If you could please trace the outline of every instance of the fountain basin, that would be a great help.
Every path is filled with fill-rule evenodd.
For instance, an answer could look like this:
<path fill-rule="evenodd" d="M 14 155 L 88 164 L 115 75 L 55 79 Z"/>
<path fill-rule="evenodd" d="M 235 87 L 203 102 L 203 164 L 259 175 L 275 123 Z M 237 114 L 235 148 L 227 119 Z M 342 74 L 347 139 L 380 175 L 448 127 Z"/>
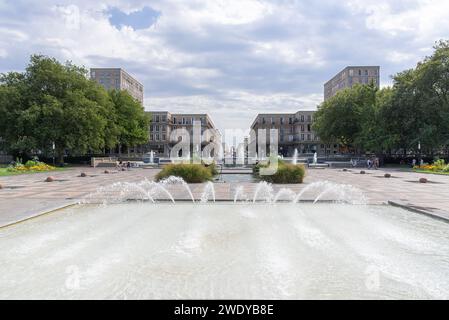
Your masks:
<path fill-rule="evenodd" d="M 142 202 L 107 205 L 81 205 L 0 230 L 0 299 L 348 299 L 449 299 L 449 224 L 394 207 L 334 204 L 201 204 L 185 203 L 179 204 Z"/>

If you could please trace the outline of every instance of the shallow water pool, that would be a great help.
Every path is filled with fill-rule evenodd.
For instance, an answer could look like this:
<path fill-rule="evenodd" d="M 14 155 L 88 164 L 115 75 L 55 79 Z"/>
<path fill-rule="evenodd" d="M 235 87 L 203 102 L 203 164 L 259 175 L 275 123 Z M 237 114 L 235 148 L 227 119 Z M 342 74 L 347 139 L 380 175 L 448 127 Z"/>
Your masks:
<path fill-rule="evenodd" d="M 127 203 L 107 206 L 77 206 L 0 230 L 0 299 L 264 299 L 449 299 L 449 224 L 389 206 L 364 206 L 329 204 L 176 204 Z"/>

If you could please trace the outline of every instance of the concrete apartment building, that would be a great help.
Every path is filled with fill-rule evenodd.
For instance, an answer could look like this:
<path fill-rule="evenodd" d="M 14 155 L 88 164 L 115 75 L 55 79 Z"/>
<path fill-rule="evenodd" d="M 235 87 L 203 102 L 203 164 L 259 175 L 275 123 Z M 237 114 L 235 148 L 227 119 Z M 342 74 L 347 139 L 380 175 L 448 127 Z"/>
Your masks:
<path fill-rule="evenodd" d="M 193 124 L 195 120 L 201 122 L 201 134 L 203 134 L 205 130 L 213 129 L 218 131 L 210 116 L 207 114 L 176 114 L 165 111 L 152 111 L 147 113 L 151 115 L 150 134 L 150 140 L 148 144 L 144 146 L 145 152 L 154 151 L 158 157 L 169 157 L 173 147 L 178 141 L 170 141 L 170 135 L 173 130 L 183 128 L 187 130 L 192 138 L 193 136 Z M 204 145 L 208 142 L 203 142 L 202 145 Z"/>
<path fill-rule="evenodd" d="M 278 129 L 278 152 L 285 157 L 292 157 L 297 148 L 299 156 L 308 154 L 312 154 L 316 152 L 320 156 L 329 156 L 339 153 L 339 146 L 336 144 L 325 144 L 321 142 L 319 138 L 312 129 L 313 119 L 315 111 L 299 111 L 293 114 L 258 114 L 256 118 L 251 125 L 251 129 L 255 130 L 257 137 L 259 129 L 266 129 L 267 152 L 269 151 L 270 129 Z"/>
<path fill-rule="evenodd" d="M 90 75 L 91 79 L 102 85 L 105 89 L 109 90 L 113 89 L 120 90 L 126 90 L 129 94 L 143 105 L 143 85 L 124 70 L 120 68 L 90 68 Z"/>
<path fill-rule="evenodd" d="M 324 101 L 332 97 L 339 91 L 344 89 L 353 87 L 353 85 L 358 84 L 368 84 L 373 83 L 379 87 L 380 83 L 380 66 L 348 66 L 343 70 L 326 83 L 324 85 Z"/>

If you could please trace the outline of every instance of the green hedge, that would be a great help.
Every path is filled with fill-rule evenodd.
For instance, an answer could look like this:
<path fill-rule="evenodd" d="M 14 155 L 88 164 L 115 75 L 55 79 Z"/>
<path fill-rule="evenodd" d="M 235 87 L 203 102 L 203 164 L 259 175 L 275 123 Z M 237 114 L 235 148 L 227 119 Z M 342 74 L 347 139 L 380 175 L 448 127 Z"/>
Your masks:
<path fill-rule="evenodd" d="M 270 165 L 266 164 L 260 164 L 256 165 L 253 169 L 253 173 L 259 178 L 264 181 L 276 184 L 299 184 L 303 182 L 305 175 L 305 169 L 304 165 L 300 164 L 296 165 L 292 164 L 287 164 L 282 161 L 278 161 L 278 168 L 277 172 L 273 175 L 260 175 L 260 168 L 266 168 Z"/>
<path fill-rule="evenodd" d="M 156 179 L 158 181 L 165 179 L 171 176 L 174 176 L 182 178 L 188 183 L 200 183 L 212 180 L 213 177 L 216 173 L 215 165 L 211 165 L 207 167 L 203 165 L 199 164 L 168 164 L 157 174 Z"/>

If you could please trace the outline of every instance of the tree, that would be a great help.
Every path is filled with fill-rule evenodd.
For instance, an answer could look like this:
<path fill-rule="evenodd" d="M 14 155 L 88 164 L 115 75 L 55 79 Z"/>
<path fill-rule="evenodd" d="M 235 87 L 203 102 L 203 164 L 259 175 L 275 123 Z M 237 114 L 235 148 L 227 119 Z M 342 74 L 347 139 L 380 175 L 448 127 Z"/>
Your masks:
<path fill-rule="evenodd" d="M 87 71 L 70 63 L 62 64 L 54 59 L 38 55 L 33 55 L 25 72 L 21 74 L 11 73 L 2 76 L 0 90 L 0 118 L 4 119 L 0 124 L 0 135 L 6 140 L 9 150 L 15 153 L 34 153 L 38 150 L 45 152 L 50 150 L 54 142 L 59 162 L 63 162 L 63 157 L 66 150 L 82 154 L 91 151 L 101 151 L 104 147 L 116 145 L 117 139 L 117 129 L 115 125 L 115 110 L 105 90 L 92 81 L 87 80 Z"/>
<path fill-rule="evenodd" d="M 149 129 L 150 117 L 146 114 L 142 105 L 125 91 L 112 90 L 109 93 L 115 112 L 117 116 L 116 121 L 118 129 L 118 136 L 119 152 L 121 152 L 121 147 L 125 146 L 129 147 L 142 144 L 147 143 L 149 139 Z"/>
<path fill-rule="evenodd" d="M 393 87 L 376 90 L 374 86 L 358 86 L 341 91 L 334 97 L 326 101 L 320 106 L 316 115 L 314 128 L 322 139 L 326 142 L 336 141 L 343 145 L 377 153 L 393 150 L 402 150 L 405 155 L 410 151 L 417 152 L 420 143 L 424 151 L 430 154 L 436 151 L 448 150 L 449 142 L 449 41 L 440 41 L 435 45 L 433 54 L 417 64 L 416 68 L 400 72 L 393 77 Z"/>
<path fill-rule="evenodd" d="M 392 94 L 390 102 L 384 105 L 382 109 L 382 117 L 385 121 L 386 128 L 390 134 L 393 148 L 401 149 L 406 153 L 408 149 L 417 152 L 419 142 L 427 152 L 431 153 L 449 144 L 449 41 L 441 41 L 436 45 L 434 54 L 418 63 L 417 67 L 400 73 L 395 76 Z"/>
<path fill-rule="evenodd" d="M 350 89 L 346 89 L 339 92 L 333 97 L 322 103 L 314 117 L 315 119 L 313 128 L 324 142 L 329 143 L 336 142 L 346 147 L 356 148 L 362 148 L 366 146 L 366 141 L 365 137 L 370 133 L 371 127 L 367 127 L 372 117 L 376 112 L 375 108 L 377 88 L 374 84 L 369 85 L 357 85 Z"/>

